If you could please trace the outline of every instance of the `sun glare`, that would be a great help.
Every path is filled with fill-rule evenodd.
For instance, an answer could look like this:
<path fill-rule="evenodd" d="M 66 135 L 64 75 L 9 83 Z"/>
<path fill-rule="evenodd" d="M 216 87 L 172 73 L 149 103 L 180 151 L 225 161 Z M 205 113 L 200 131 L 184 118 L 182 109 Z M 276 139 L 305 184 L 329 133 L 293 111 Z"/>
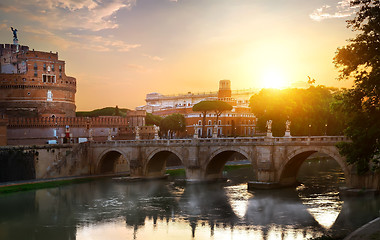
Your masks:
<path fill-rule="evenodd" d="M 263 75 L 262 82 L 263 87 L 266 88 L 272 88 L 281 89 L 286 87 L 286 81 L 283 75 L 279 71 L 273 70 L 268 70 L 270 71 L 266 71 Z"/>

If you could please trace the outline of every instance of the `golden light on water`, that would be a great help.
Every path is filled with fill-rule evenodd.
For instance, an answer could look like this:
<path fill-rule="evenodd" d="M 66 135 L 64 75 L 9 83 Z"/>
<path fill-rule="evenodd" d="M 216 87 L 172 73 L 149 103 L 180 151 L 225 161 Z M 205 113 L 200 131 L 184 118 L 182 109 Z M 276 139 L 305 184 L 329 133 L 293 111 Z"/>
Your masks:
<path fill-rule="evenodd" d="M 228 196 L 230 205 L 234 212 L 238 217 L 242 219 L 245 215 L 247 210 L 248 204 L 248 200 L 254 195 L 247 191 L 247 185 L 245 184 L 239 184 L 241 185 L 225 187 L 226 191 L 226 195 Z"/>
<path fill-rule="evenodd" d="M 303 204 L 308 207 L 308 211 L 321 226 L 326 229 L 330 229 L 332 227 L 340 213 L 342 209 L 343 202 L 339 198 L 338 192 L 331 192 L 327 194 L 315 194 L 315 196 L 307 197 L 301 197 Z"/>
<path fill-rule="evenodd" d="M 175 240 L 179 239 L 188 240 L 200 239 L 223 240 L 239 239 L 276 240 L 280 239 L 287 240 L 300 240 L 317 236 L 317 233 L 310 229 L 303 230 L 290 227 L 285 228 L 276 226 L 268 226 L 267 230 L 260 226 L 252 227 L 237 226 L 231 227 L 232 226 L 215 225 L 212 231 L 207 221 L 199 221 L 195 226 L 194 237 L 188 220 L 180 219 L 174 221 L 166 221 L 166 219 L 158 219 L 154 225 L 153 220 L 146 218 L 143 226 L 139 226 L 137 230 L 132 226 L 126 226 L 125 220 L 121 218 L 113 222 L 99 223 L 94 225 L 84 226 L 77 229 L 76 239 L 81 240 L 92 240 L 111 239 L 115 240 L 128 239 L 160 239 Z"/>

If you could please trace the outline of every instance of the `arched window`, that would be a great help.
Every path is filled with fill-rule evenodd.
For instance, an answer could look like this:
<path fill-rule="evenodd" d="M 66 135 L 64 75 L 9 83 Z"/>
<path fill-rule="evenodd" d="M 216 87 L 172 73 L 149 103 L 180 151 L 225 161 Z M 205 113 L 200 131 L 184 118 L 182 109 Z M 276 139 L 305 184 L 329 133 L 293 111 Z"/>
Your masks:
<path fill-rule="evenodd" d="M 218 125 L 221 125 L 221 120 L 218 120 Z"/>
<path fill-rule="evenodd" d="M 211 120 L 208 120 L 208 125 L 211 125 L 212 124 Z"/>
<path fill-rule="evenodd" d="M 202 125 L 202 121 L 200 119 L 198 122 L 198 125 Z"/>

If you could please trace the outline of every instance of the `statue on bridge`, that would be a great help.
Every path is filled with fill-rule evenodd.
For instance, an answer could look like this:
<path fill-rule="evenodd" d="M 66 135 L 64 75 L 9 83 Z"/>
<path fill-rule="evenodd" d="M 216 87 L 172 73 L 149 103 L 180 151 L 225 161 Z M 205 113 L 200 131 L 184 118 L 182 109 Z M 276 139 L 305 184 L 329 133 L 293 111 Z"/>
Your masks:
<path fill-rule="evenodd" d="M 269 120 L 266 122 L 267 132 L 271 132 L 272 126 L 272 120 Z"/>
<path fill-rule="evenodd" d="M 286 121 L 286 126 L 285 137 L 291 137 L 290 133 L 290 129 L 291 121 L 289 120 Z"/>
<path fill-rule="evenodd" d="M 267 131 L 267 137 L 273 137 L 272 134 L 272 130 L 271 132 L 272 128 L 272 120 L 268 120 L 266 123 Z"/>
<path fill-rule="evenodd" d="M 154 125 L 153 128 L 154 126 L 154 139 L 156 140 L 160 139 L 159 134 L 158 134 L 160 129 L 159 126 Z"/>

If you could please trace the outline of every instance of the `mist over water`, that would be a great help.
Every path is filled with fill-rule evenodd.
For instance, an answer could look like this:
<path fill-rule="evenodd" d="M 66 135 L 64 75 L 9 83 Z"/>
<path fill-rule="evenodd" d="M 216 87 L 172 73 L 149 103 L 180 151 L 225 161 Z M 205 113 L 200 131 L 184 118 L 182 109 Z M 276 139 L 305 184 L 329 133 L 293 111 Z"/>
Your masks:
<path fill-rule="evenodd" d="M 247 191 L 246 181 L 253 177 L 251 167 L 229 170 L 222 174 L 229 179 L 226 183 L 198 184 L 178 184 L 174 180 L 142 182 L 122 182 L 109 179 L 54 188 L 0 195 L 0 239 L 219 239 L 306 239 L 327 234 L 337 236 L 346 235 L 379 215 L 380 201 L 378 197 L 367 196 L 357 197 L 340 197 L 339 186 L 344 186 L 344 176 L 336 162 L 331 159 L 315 159 L 304 163 L 300 170 L 298 180 L 304 183 L 296 188 L 268 190 Z"/>

